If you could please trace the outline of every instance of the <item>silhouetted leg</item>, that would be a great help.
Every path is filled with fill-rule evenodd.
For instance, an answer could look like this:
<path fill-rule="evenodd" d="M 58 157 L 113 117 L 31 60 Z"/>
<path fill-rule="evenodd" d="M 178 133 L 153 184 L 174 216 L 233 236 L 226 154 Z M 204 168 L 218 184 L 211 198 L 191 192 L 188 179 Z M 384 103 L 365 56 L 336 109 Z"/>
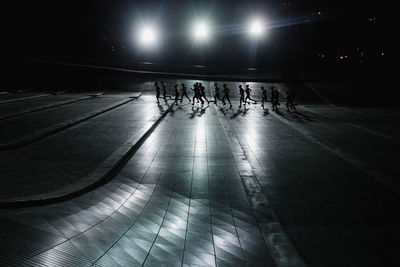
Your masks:
<path fill-rule="evenodd" d="M 218 104 L 218 100 L 219 98 L 217 94 L 215 95 L 214 96 L 214 101 L 217 106 Z"/>
<path fill-rule="evenodd" d="M 181 101 L 181 103 L 184 95 L 189 101 L 190 104 L 191 101 L 189 97 L 188 97 L 187 93 L 184 93 L 182 96 Z"/>
<path fill-rule="evenodd" d="M 229 96 L 226 96 L 226 100 L 229 102 L 230 106 L 230 108 L 232 108 L 232 104 L 231 104 Z M 224 101 L 224 103 L 225 103 L 225 102 Z"/>
<path fill-rule="evenodd" d="M 206 100 L 209 105 L 209 100 L 207 99 L 205 95 L 201 96 Z"/>

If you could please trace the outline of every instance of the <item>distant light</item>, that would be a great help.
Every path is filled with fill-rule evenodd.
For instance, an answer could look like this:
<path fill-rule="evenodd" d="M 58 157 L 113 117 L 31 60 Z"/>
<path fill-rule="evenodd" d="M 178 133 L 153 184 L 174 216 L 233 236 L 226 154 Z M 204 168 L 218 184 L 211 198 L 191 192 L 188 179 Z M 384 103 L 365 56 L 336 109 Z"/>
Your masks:
<path fill-rule="evenodd" d="M 202 21 L 204 22 L 198 22 L 194 25 L 193 30 L 193 37 L 195 41 L 199 41 L 204 42 L 209 40 L 211 35 L 210 27 L 207 22 Z"/>
<path fill-rule="evenodd" d="M 251 36 L 255 38 L 259 38 L 264 36 L 265 35 L 266 27 L 266 22 L 263 20 L 259 18 L 254 18 L 254 19 L 250 21 L 248 27 L 248 31 Z"/>
<path fill-rule="evenodd" d="M 381 56 L 384 56 L 384 52 L 381 52 Z"/>
<path fill-rule="evenodd" d="M 141 47 L 146 48 L 152 48 L 156 46 L 159 38 L 159 34 L 155 27 L 152 25 L 147 25 L 140 27 L 138 31 L 138 42 Z"/>

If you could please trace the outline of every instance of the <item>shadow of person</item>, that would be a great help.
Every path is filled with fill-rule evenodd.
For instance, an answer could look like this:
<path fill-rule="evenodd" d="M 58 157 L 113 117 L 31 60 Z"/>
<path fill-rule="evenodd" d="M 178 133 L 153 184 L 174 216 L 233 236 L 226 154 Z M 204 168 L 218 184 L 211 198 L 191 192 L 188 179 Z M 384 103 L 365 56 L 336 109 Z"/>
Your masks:
<path fill-rule="evenodd" d="M 225 117 L 226 115 L 226 113 L 225 108 L 224 110 L 221 106 L 219 109 L 219 110 Z"/>
<path fill-rule="evenodd" d="M 301 116 L 308 121 L 312 122 L 313 120 L 308 116 L 296 110 L 291 113 L 296 114 L 300 116 Z"/>
<path fill-rule="evenodd" d="M 264 111 L 263 116 L 266 116 L 270 114 L 270 112 L 268 108 L 267 107 Z"/>
<path fill-rule="evenodd" d="M 290 119 L 283 114 L 280 110 L 275 110 L 275 113 L 280 116 L 284 118 L 285 119 L 290 121 Z"/>
<path fill-rule="evenodd" d="M 163 114 L 165 110 L 163 106 L 159 104 L 158 105 L 158 106 L 160 114 Z"/>
<path fill-rule="evenodd" d="M 175 115 L 175 111 L 174 107 L 172 107 L 169 113 L 169 116 L 173 117 Z"/>
<path fill-rule="evenodd" d="M 302 117 L 298 116 L 294 113 L 293 112 L 289 112 L 290 115 L 293 115 L 291 116 L 297 120 L 297 121 L 301 123 L 305 123 L 305 122 Z"/>
<path fill-rule="evenodd" d="M 199 108 L 198 107 L 194 107 L 193 105 L 192 109 L 192 113 L 191 111 L 189 118 L 192 119 L 195 117 L 199 110 Z"/>
<path fill-rule="evenodd" d="M 241 108 L 238 108 L 237 112 L 233 113 L 231 117 L 229 118 L 233 119 L 240 115 L 241 113 L 242 115 L 242 111 Z"/>
<path fill-rule="evenodd" d="M 200 109 L 199 116 L 200 117 L 205 114 L 207 108 L 209 108 L 209 106 L 205 106 L 207 107 L 203 107 Z"/>
<path fill-rule="evenodd" d="M 180 110 L 186 110 L 183 108 L 189 105 L 189 103 L 188 103 L 180 105 L 179 105 L 176 107 Z"/>

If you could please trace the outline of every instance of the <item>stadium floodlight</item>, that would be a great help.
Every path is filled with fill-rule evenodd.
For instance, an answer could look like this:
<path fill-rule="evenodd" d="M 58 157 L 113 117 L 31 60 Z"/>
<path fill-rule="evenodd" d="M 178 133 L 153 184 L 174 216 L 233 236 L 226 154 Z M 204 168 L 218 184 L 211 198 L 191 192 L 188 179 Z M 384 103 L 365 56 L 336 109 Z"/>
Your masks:
<path fill-rule="evenodd" d="M 143 48 L 154 48 L 157 44 L 159 40 L 159 34 L 155 26 L 153 25 L 144 25 L 139 28 L 137 35 L 138 33 L 138 41 L 139 45 Z"/>
<path fill-rule="evenodd" d="M 198 22 L 194 25 L 193 30 L 193 37 L 195 41 L 198 41 L 205 42 L 209 40 L 211 34 L 210 32 L 210 28 L 207 22 Z"/>
<path fill-rule="evenodd" d="M 259 18 L 255 18 L 249 22 L 248 27 L 248 31 L 252 38 L 260 38 L 264 36 L 265 35 L 266 27 L 266 22 L 263 20 Z"/>

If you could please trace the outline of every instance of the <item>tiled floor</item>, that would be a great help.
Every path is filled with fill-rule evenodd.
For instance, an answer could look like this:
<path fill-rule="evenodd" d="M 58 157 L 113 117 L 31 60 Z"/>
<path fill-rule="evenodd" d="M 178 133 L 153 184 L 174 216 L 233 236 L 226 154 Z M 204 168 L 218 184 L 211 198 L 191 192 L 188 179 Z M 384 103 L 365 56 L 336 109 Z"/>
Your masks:
<path fill-rule="evenodd" d="M 275 266 L 254 216 L 241 181 L 232 153 L 216 116 L 216 110 L 210 110 L 205 116 L 189 118 L 191 110 L 184 108 L 165 120 L 144 144 L 117 177 L 109 184 L 93 192 L 71 201 L 49 206 L 6 212 L 4 222 L 9 224 L 11 220 L 21 223 L 21 228 L 2 234 L 2 242 L 9 243 L 25 242 L 39 245 L 29 246 L 24 244 L 25 251 L 17 257 L 12 252 L 1 254 L 1 261 L 10 261 L 17 264 L 54 266 L 61 264 L 71 265 L 122 266 L 151 266 L 155 265 L 168 266 Z M 36 238 L 23 238 L 29 234 Z"/>
<path fill-rule="evenodd" d="M 285 252 L 292 252 L 286 247 L 279 248 L 280 238 L 289 237 L 299 256 L 309 266 L 396 266 L 400 262 L 396 256 L 400 235 L 397 209 L 400 202 L 399 194 L 387 180 L 380 180 L 352 162 L 361 158 L 356 150 L 345 148 L 350 145 L 359 146 L 366 140 L 386 146 L 389 141 L 373 135 L 355 142 L 351 133 L 365 138 L 367 132 L 346 133 L 350 141 L 335 141 L 349 115 L 343 115 L 341 109 L 309 107 L 309 111 L 300 109 L 298 114 L 267 112 L 252 105 L 249 110 L 221 110 L 213 106 L 203 109 L 187 105 L 175 108 L 141 146 L 115 178 L 107 184 L 78 198 L 62 203 L 26 209 L 2 210 L 0 217 L 0 265 L 43 266 L 297 266 L 284 263 Z M 275 239 L 266 239 L 263 216 L 268 217 L 274 211 L 280 220 L 271 225 L 282 228 L 287 235 L 277 235 Z M 357 124 L 379 131 L 371 122 L 372 114 L 379 118 L 379 111 L 369 111 L 367 116 L 360 113 Z M 389 176 L 399 170 L 391 165 L 383 165 L 374 173 Z M 263 203 L 252 196 L 258 189 L 266 196 Z M 271 213 L 260 213 L 256 203 L 267 206 Z M 247 183 L 246 178 L 257 178 L 260 185 Z M 322 115 L 327 113 L 342 120 L 328 119 Z M 390 129 L 386 128 L 385 134 L 390 135 Z M 338 131 L 332 135 L 332 127 Z"/>
<path fill-rule="evenodd" d="M 1 174 L 0 189 L 0 195 L 2 200 L 15 197 L 25 197 L 52 192 L 72 183 L 79 181 L 95 169 L 116 150 L 150 120 L 160 114 L 160 109 L 152 103 L 153 98 L 143 97 L 112 110 L 41 140 L 15 149 L 0 151 L 0 170 Z M 30 115 L 38 120 L 42 119 L 45 124 L 51 124 L 53 117 L 53 110 L 46 110 L 43 114 L 35 113 Z M 128 98 L 124 97 L 112 97 L 108 96 L 94 106 L 108 104 Z M 10 120 L 19 128 L 24 128 L 23 124 Z M 91 106 L 89 102 L 83 101 L 79 104 Z M 6 126 L 10 126 L 7 121 L 2 121 Z M 80 114 L 75 110 L 75 114 L 82 116 L 82 109 Z M 66 110 L 64 116 L 69 115 Z M 30 124 L 35 125 L 35 120 Z"/>

